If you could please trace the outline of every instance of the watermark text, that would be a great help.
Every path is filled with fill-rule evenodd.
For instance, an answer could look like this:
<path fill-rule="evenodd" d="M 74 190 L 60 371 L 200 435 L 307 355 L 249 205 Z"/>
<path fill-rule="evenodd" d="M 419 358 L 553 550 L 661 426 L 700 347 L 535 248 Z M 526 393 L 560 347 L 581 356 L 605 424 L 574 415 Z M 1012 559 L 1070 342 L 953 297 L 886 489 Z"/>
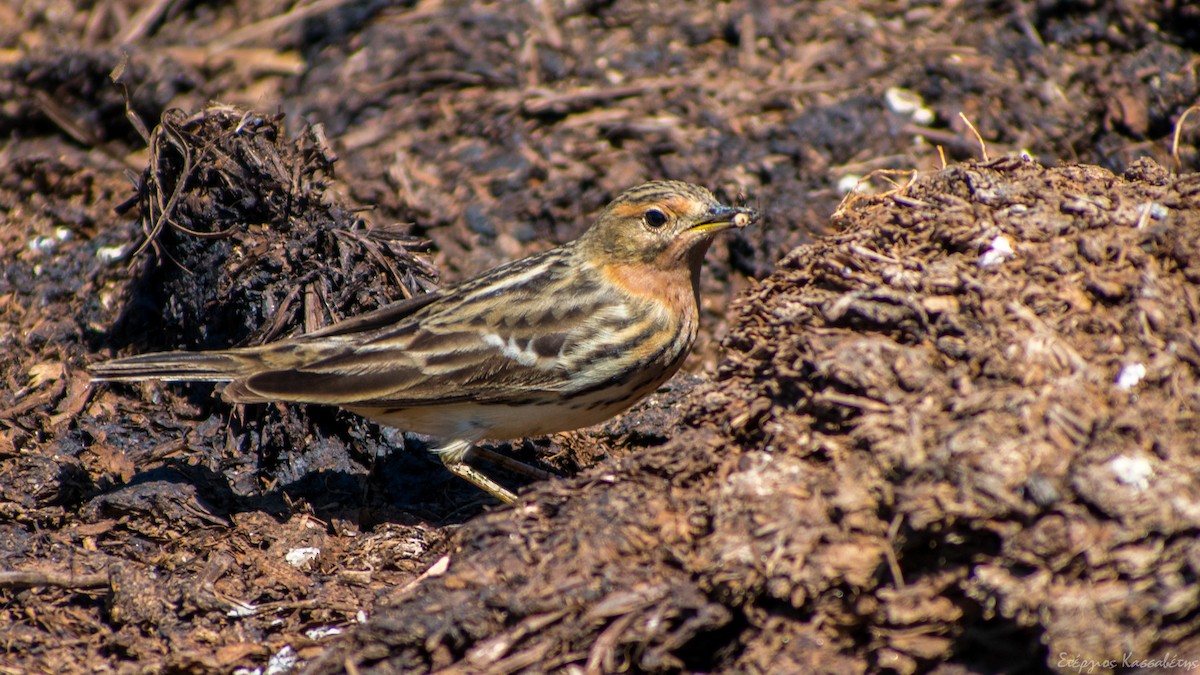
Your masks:
<path fill-rule="evenodd" d="M 1144 669 L 1167 670 L 1175 669 L 1187 671 L 1193 671 L 1200 667 L 1200 659 L 1185 659 L 1169 652 L 1160 657 L 1148 658 L 1140 658 L 1131 652 L 1123 653 L 1121 658 L 1093 659 L 1066 652 L 1060 652 L 1056 667 L 1082 674 L 1109 671 L 1119 668 L 1126 669 Z"/>

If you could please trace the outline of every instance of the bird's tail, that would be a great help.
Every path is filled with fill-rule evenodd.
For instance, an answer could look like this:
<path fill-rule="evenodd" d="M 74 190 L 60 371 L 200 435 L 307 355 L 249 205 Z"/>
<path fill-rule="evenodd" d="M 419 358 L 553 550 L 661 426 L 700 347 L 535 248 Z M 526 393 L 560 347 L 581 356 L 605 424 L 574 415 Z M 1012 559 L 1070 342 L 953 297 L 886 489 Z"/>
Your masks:
<path fill-rule="evenodd" d="M 242 354 L 234 351 L 186 352 L 177 351 L 153 353 L 113 360 L 90 366 L 89 371 L 95 381 L 131 381 L 154 380 L 217 382 L 231 381 L 250 374 L 255 370 L 256 360 L 248 354 Z"/>

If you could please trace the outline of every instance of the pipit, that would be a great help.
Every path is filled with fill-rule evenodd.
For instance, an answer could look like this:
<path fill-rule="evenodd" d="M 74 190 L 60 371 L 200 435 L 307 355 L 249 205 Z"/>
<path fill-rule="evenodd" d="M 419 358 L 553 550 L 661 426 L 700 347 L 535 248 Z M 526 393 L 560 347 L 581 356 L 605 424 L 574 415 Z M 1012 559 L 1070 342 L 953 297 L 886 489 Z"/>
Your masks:
<path fill-rule="evenodd" d="M 446 468 L 504 502 L 513 502 L 516 496 L 466 462 L 471 455 L 499 456 L 476 448 L 477 441 L 537 436 L 593 425 L 616 415 L 659 387 L 677 371 L 694 343 L 698 325 L 699 274 L 703 258 L 716 233 L 749 225 L 759 217 L 753 209 L 720 205 L 707 189 L 683 182 L 662 180 L 629 189 L 605 207 L 590 228 L 574 242 L 499 267 L 458 284 L 400 302 L 305 335 L 253 347 L 215 351 L 154 353 L 100 363 L 91 368 L 95 380 L 120 381 L 160 380 L 228 382 L 221 395 L 232 403 L 277 401 L 335 405 L 380 423 L 440 438 L 445 442 L 437 451 Z"/>

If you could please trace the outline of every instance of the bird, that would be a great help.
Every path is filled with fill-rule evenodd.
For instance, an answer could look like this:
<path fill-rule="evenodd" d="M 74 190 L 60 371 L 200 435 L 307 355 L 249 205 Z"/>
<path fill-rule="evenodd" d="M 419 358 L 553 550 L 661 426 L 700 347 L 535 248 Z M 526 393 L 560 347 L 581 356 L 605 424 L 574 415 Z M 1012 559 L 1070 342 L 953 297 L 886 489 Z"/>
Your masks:
<path fill-rule="evenodd" d="M 681 181 L 651 181 L 626 190 L 605 206 L 588 229 L 574 241 L 497 267 L 462 282 L 401 301 L 306 334 L 256 346 L 218 350 L 157 352 L 111 360 L 90 367 L 93 381 L 196 381 L 225 383 L 221 397 L 232 403 L 286 402 L 337 406 L 381 424 L 434 437 L 443 443 L 434 451 L 448 470 L 505 503 L 517 501 L 513 493 L 470 464 L 470 458 L 508 459 L 478 446 L 480 441 L 534 437 L 595 425 L 623 411 L 658 388 L 678 371 L 696 340 L 699 322 L 699 284 L 703 258 L 718 233 L 748 227 L 761 217 L 754 208 L 721 205 L 707 188 Z M 550 476 L 509 458 L 505 464 L 539 477 Z"/>

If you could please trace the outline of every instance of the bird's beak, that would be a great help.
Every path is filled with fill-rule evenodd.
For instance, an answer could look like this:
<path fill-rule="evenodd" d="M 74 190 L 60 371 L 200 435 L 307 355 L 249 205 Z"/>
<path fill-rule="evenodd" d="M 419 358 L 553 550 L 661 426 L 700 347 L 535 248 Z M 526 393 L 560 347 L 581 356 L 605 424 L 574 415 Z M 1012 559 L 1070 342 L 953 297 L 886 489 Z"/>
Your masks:
<path fill-rule="evenodd" d="M 759 214 L 756 210 L 744 207 L 731 207 L 718 205 L 711 208 L 703 218 L 688 230 L 695 232 L 715 233 L 728 229 L 736 228 L 740 229 L 748 226 L 758 220 Z"/>

